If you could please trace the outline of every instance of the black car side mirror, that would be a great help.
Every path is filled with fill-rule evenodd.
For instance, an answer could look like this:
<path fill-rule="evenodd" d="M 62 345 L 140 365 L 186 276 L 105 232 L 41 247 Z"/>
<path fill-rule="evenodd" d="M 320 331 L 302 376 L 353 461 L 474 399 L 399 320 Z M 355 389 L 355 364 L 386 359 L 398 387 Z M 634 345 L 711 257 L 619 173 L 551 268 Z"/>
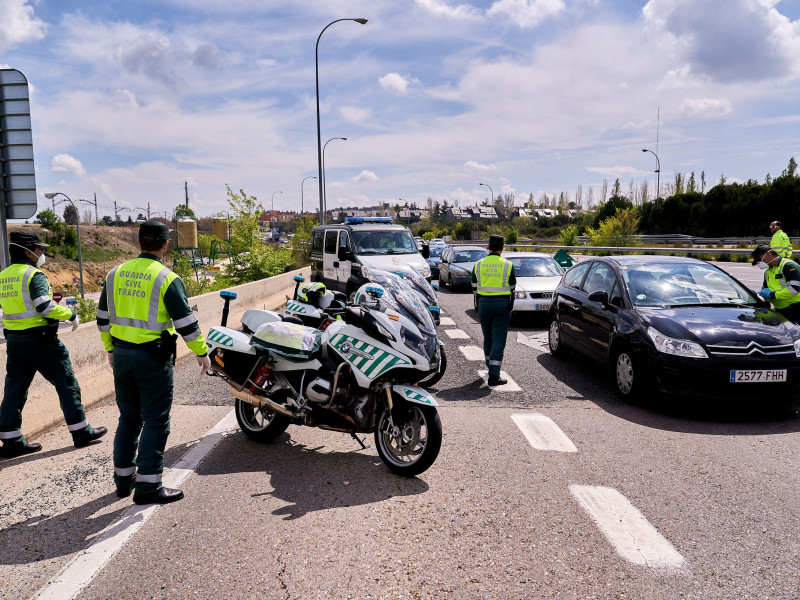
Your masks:
<path fill-rule="evenodd" d="M 608 296 L 607 292 L 603 291 L 595 291 L 588 296 L 589 301 L 599 303 L 605 308 L 608 304 Z"/>
<path fill-rule="evenodd" d="M 352 253 L 345 247 L 343 246 L 338 248 L 337 256 L 338 260 L 343 261 L 349 261 L 353 260 Z"/>
<path fill-rule="evenodd" d="M 422 256 L 424 259 L 428 259 L 430 256 L 430 249 L 429 244 L 424 243 L 420 251 Z"/>

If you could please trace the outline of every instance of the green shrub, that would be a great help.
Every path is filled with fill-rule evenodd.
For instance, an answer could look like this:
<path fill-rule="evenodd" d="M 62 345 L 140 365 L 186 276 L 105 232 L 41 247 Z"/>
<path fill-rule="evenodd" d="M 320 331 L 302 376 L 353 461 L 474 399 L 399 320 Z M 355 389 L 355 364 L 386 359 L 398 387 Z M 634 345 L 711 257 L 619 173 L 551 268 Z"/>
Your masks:
<path fill-rule="evenodd" d="M 422 234 L 421 238 L 426 241 L 431 241 L 435 237 L 433 233 L 434 232 L 428 232 Z"/>
<path fill-rule="evenodd" d="M 618 209 L 616 214 L 603 220 L 597 228 L 587 228 L 586 234 L 590 241 L 591 246 L 624 247 L 639 245 L 639 240 L 635 237 L 638 231 L 639 219 L 634 208 Z"/>
<path fill-rule="evenodd" d="M 506 244 L 518 244 L 519 233 L 517 228 L 512 226 L 508 231 L 505 241 Z"/>
<path fill-rule="evenodd" d="M 98 306 L 97 302 L 91 299 L 85 299 L 77 297 L 77 303 L 76 312 L 81 322 L 97 321 L 97 312 Z"/>
<path fill-rule="evenodd" d="M 559 243 L 564 246 L 574 246 L 578 245 L 578 227 L 575 225 L 570 225 L 560 231 L 559 236 Z"/>

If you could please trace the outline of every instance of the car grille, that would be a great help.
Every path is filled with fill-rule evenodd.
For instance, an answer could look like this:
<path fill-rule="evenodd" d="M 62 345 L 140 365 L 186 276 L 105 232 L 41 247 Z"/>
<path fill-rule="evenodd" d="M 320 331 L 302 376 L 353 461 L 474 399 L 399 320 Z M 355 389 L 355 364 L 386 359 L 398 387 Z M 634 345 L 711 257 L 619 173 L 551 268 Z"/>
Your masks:
<path fill-rule="evenodd" d="M 793 355 L 796 353 L 792 344 L 768 346 L 763 346 L 755 342 L 751 342 L 745 346 L 743 345 L 732 346 L 712 345 L 707 346 L 709 352 L 714 355 L 721 356 L 734 356 L 761 355 L 769 356 L 786 355 Z"/>
<path fill-rule="evenodd" d="M 533 292 L 529 294 L 531 298 L 538 299 L 551 299 L 553 295 L 553 292 Z"/>

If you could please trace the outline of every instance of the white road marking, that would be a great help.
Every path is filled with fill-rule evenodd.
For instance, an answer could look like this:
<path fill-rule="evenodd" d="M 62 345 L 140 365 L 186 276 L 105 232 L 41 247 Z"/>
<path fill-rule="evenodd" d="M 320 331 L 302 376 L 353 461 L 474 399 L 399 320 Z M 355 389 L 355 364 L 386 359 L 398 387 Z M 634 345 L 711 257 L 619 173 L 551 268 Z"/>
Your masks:
<path fill-rule="evenodd" d="M 452 339 L 469 339 L 470 336 L 462 330 L 458 329 L 449 329 L 444 332 Z"/>
<path fill-rule="evenodd" d="M 551 419 L 539 413 L 526 413 L 522 414 L 512 414 L 511 418 L 522 432 L 532 447 L 538 450 L 566 452 L 574 453 L 578 450 L 568 437 Z"/>
<path fill-rule="evenodd" d="M 441 317 L 440 320 L 440 325 L 445 326 L 455 326 L 455 324 L 454 320 L 448 317 Z"/>
<path fill-rule="evenodd" d="M 526 335 L 521 332 L 517 332 L 517 342 L 542 352 L 549 351 L 548 338 L 548 332 L 543 332 L 530 335 Z"/>
<path fill-rule="evenodd" d="M 476 346 L 469 345 L 471 346 L 459 346 L 459 350 L 463 353 L 466 358 L 471 361 L 478 361 L 485 362 L 485 357 L 483 349 Z"/>
<path fill-rule="evenodd" d="M 611 487 L 571 485 L 570 490 L 574 497 L 589 514 L 606 538 L 621 557 L 635 564 L 655 569 L 674 570 L 681 569 L 685 563 L 684 557 L 647 520 L 622 494 Z"/>
<path fill-rule="evenodd" d="M 504 371 L 501 370 L 500 376 L 508 381 L 506 384 L 499 386 L 492 386 L 492 390 L 503 392 L 514 392 L 521 391 L 521 387 Z M 488 370 L 479 370 L 478 372 L 480 377 L 488 384 Z"/>
<path fill-rule="evenodd" d="M 145 506 L 133 505 L 115 522 L 98 535 L 93 543 L 79 554 L 37 597 L 38 600 L 70 600 L 78 595 L 113 556 L 139 529 L 157 509 L 159 505 L 149 505 Z M 237 425 L 233 409 L 199 440 L 197 444 L 179 460 L 177 464 L 166 472 L 163 478 L 163 484 L 167 487 L 178 487 L 229 431 Z"/>

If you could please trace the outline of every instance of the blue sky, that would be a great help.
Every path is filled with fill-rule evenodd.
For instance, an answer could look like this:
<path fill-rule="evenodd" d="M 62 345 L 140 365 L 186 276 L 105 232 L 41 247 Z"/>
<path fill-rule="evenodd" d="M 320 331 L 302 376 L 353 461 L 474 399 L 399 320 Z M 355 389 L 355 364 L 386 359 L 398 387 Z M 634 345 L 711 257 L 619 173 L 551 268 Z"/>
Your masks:
<path fill-rule="evenodd" d="M 320 41 L 320 87 L 322 138 L 347 137 L 330 143 L 325 153 L 328 208 L 405 200 L 424 204 L 426 197 L 469 205 L 485 199 L 487 182 L 496 193 L 514 193 L 519 205 L 530 195 L 580 194 L 581 203 L 600 200 L 603 179 L 639 194 L 644 181 L 653 195 L 655 159 L 641 148 L 657 149 L 662 168 L 662 194 L 676 172 L 705 171 L 709 188 L 724 173 L 729 182 L 780 174 L 792 155 L 800 159 L 800 3 L 795 0 L 344 0 L 164 0 L 154 1 L 0 0 L 0 65 L 21 70 L 31 83 L 37 182 L 43 209 L 49 205 L 42 192 L 63 191 L 73 198 L 98 196 L 102 214 L 110 214 L 113 204 L 169 211 L 183 199 L 185 181 L 189 181 L 190 203 L 201 216 L 226 208 L 225 184 L 257 196 L 268 209 L 274 192 L 276 209 L 300 209 L 302 178 L 317 174 L 314 47 L 321 28 L 336 18 L 365 17 L 366 26 L 347 21 L 330 26 Z M 305 181 L 305 207 L 319 206 L 316 180 Z M 660 109 L 658 147 L 656 118 Z"/>

